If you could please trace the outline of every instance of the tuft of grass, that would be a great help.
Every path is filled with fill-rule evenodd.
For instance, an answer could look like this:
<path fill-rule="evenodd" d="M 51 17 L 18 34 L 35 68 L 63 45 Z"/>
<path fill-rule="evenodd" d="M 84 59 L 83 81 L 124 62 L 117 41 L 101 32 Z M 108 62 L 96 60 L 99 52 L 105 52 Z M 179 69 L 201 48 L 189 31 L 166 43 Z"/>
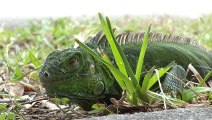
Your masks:
<path fill-rule="evenodd" d="M 205 100 L 208 96 L 208 100 L 209 98 L 212 94 L 212 88 L 210 87 L 206 87 L 204 86 L 203 88 L 203 84 L 205 84 L 205 83 L 212 75 L 212 71 L 211 71 L 209 72 L 208 72 L 204 78 L 204 79 L 201 80 L 197 85 L 193 85 L 187 89 L 184 89 L 182 93 L 181 92 L 182 100 L 186 102 L 190 102 L 194 99 L 200 97 L 204 94 L 205 96 Z"/>
<path fill-rule="evenodd" d="M 202 86 L 212 75 L 212 71 L 211 71 L 209 72 L 208 72 L 204 78 L 198 85 L 198 87 L 202 87 Z"/>
<path fill-rule="evenodd" d="M 104 19 L 104 18 L 99 12 L 99 18 L 103 28 L 104 32 L 111 47 L 116 62 L 118 66 L 118 68 L 114 67 L 111 63 L 111 62 L 105 54 L 101 57 L 90 49 L 89 47 L 82 43 L 78 40 L 74 40 L 79 44 L 80 47 L 90 54 L 97 60 L 101 62 L 107 66 L 110 70 L 119 84 L 122 89 L 127 91 L 127 98 L 128 102 L 134 105 L 138 105 L 144 103 L 150 103 L 156 97 L 152 97 L 153 95 L 152 93 L 159 98 L 161 98 L 161 95 L 157 93 L 149 92 L 151 87 L 155 84 L 158 79 L 158 77 L 160 77 L 164 75 L 171 67 L 175 65 L 175 63 L 172 63 L 166 67 L 158 70 L 158 74 L 153 74 L 153 70 L 151 69 L 145 76 L 141 87 L 139 83 L 141 71 L 145 53 L 146 47 L 147 49 L 148 38 L 150 30 L 150 26 L 146 33 L 143 44 L 142 43 L 141 51 L 139 59 L 138 64 L 136 71 L 137 75 L 137 79 L 132 70 L 121 48 L 118 43 L 117 43 L 113 34 L 112 29 L 109 18 Z M 167 96 L 166 98 L 171 105 L 171 99 L 169 99 Z M 176 101 L 183 103 L 185 102 L 178 100 L 177 100 Z M 148 98 L 150 99 L 145 99 Z"/>
<path fill-rule="evenodd" d="M 212 89 L 208 87 L 193 87 L 195 88 L 184 90 L 182 93 L 182 100 L 186 102 L 189 102 L 194 98 L 198 97 L 200 94 L 208 92 L 212 92 Z"/>

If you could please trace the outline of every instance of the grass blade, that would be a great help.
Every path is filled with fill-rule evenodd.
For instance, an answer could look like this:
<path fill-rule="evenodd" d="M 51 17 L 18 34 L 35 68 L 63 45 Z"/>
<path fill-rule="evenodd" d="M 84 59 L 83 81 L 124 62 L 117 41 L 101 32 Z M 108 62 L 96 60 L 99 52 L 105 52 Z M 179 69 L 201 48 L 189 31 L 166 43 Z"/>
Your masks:
<path fill-rule="evenodd" d="M 115 39 L 115 36 L 114 38 L 111 26 L 110 21 L 106 16 L 106 22 L 104 19 L 102 15 L 100 14 L 99 13 L 99 17 L 104 30 L 105 34 L 110 45 L 114 56 L 117 64 L 121 72 L 123 72 L 127 77 L 128 75 L 128 73 L 132 81 L 134 88 L 134 89 L 139 86 L 138 82 L 136 80 L 133 72 L 128 62 L 126 57 L 123 52 L 121 48 Z"/>
<path fill-rule="evenodd" d="M 206 76 L 204 78 L 199 84 L 198 87 L 202 87 L 202 86 L 212 75 L 212 71 L 208 72 Z"/>
<path fill-rule="evenodd" d="M 163 101 L 164 96 L 165 98 L 166 99 L 168 104 L 172 106 L 178 106 L 176 105 L 180 106 L 188 104 L 184 101 L 176 98 L 173 98 L 165 96 L 162 95 L 148 90 L 147 93 L 148 96 L 157 100 L 158 101 Z"/>
<path fill-rule="evenodd" d="M 115 67 L 111 65 L 112 64 L 107 62 L 97 54 L 94 52 L 86 45 L 80 42 L 79 40 L 75 39 L 76 43 L 84 50 L 94 57 L 97 60 L 101 62 L 109 68 L 112 73 L 122 89 L 124 90 L 128 89 L 127 90 L 132 93 L 134 91 L 133 87 L 134 89 L 132 82 L 119 70 Z M 108 80 L 109 83 L 114 83 L 112 82 Z"/>
<path fill-rule="evenodd" d="M 102 15 L 99 13 L 99 18 L 103 28 L 104 32 L 111 47 L 115 59 L 116 63 L 119 68 L 119 69 L 124 75 L 128 76 L 127 72 L 126 71 L 125 66 L 120 54 L 119 53 L 119 52 L 115 44 L 114 40 L 115 38 L 112 33 L 112 30 L 110 30 L 107 23 L 104 19 Z"/>
<path fill-rule="evenodd" d="M 158 70 L 159 76 L 160 78 L 162 76 L 168 71 L 175 65 L 177 64 L 174 62 L 171 63 L 167 66 L 165 68 L 161 68 Z M 149 80 L 148 85 L 146 89 L 146 91 L 150 89 L 155 83 L 156 81 L 157 83 L 158 78 L 156 74 L 154 74 L 152 78 Z"/>
<path fill-rule="evenodd" d="M 147 94 L 147 89 L 149 81 L 151 78 L 153 74 L 154 68 L 153 66 L 153 68 L 149 70 L 147 74 L 145 76 L 143 80 L 143 82 L 141 88 L 138 90 L 139 94 L 139 99 L 146 103 L 149 103 L 150 101 L 149 96 Z"/>
<path fill-rule="evenodd" d="M 141 93 L 146 93 L 148 89 L 147 88 L 149 83 L 154 71 L 154 67 L 152 68 L 151 68 L 145 76 L 143 80 L 141 89 Z"/>
<path fill-rule="evenodd" d="M 148 41 L 150 31 L 151 27 L 151 25 L 150 25 L 146 33 L 145 34 L 142 44 L 141 51 L 140 50 L 139 60 L 137 64 L 136 73 L 135 77 L 136 75 L 136 80 L 137 80 L 139 84 L 140 80 L 140 78 L 143 65 L 144 57 L 146 52 Z"/>
<path fill-rule="evenodd" d="M 184 90 L 182 93 L 182 100 L 186 102 L 190 102 L 189 101 L 193 99 L 191 98 L 197 97 L 198 94 L 195 93 L 201 93 L 205 92 L 212 91 L 212 88 L 206 87 L 194 87 L 194 89 L 193 87 L 191 91 L 191 89 Z"/>
<path fill-rule="evenodd" d="M 125 55 L 120 46 L 115 39 L 115 37 L 113 40 L 118 50 L 119 54 L 120 54 L 125 67 L 128 74 L 132 81 L 135 88 L 136 89 L 140 89 L 140 87 L 139 82 L 137 82 L 134 74 L 133 71 L 130 66 Z M 111 35 L 112 33 L 112 29 L 109 18 L 107 16 L 106 19 Z"/>
<path fill-rule="evenodd" d="M 32 50 L 29 51 L 29 56 L 32 63 L 37 67 L 41 65 L 40 61 L 39 60 L 34 54 Z"/>

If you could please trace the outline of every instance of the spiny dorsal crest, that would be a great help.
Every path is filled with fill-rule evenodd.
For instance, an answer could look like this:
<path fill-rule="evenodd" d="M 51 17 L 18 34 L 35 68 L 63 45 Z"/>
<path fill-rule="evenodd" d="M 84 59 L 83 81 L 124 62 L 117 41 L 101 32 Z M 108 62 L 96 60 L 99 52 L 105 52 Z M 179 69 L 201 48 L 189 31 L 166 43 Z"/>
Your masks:
<path fill-rule="evenodd" d="M 161 33 L 150 32 L 149 37 L 149 41 L 154 41 L 169 42 L 183 44 L 187 44 L 199 47 L 205 49 L 198 41 L 189 37 L 177 36 L 178 35 L 166 34 L 164 35 Z M 126 44 L 135 43 L 143 40 L 145 32 L 125 32 L 120 34 L 115 37 L 118 43 L 121 44 Z M 105 35 L 104 34 L 103 30 L 102 30 L 98 32 L 97 35 L 90 40 L 90 43 L 95 44 L 102 46 L 108 46 L 109 44 L 107 40 Z M 113 31 L 114 32 L 115 28 Z"/>

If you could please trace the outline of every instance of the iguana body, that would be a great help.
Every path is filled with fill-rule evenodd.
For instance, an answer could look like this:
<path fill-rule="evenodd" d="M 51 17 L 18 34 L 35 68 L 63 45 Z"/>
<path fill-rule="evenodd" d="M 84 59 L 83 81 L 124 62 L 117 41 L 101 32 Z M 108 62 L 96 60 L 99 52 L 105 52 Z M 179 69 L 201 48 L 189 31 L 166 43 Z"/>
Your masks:
<path fill-rule="evenodd" d="M 79 104 L 84 109 L 89 109 L 93 103 L 100 102 L 108 102 L 109 98 L 113 97 L 117 98 L 120 97 L 122 91 L 111 73 L 103 64 L 97 61 L 87 53 L 78 47 L 77 49 L 70 48 L 63 50 L 59 50 L 55 51 L 48 56 L 41 72 L 40 73 L 40 78 L 46 89 L 47 94 L 51 96 L 58 97 L 65 97 L 70 98 L 71 102 L 75 102 Z M 202 76 L 206 75 L 210 71 L 212 67 L 212 54 L 199 47 L 198 45 L 194 43 L 188 38 L 183 38 L 178 36 L 166 35 L 164 36 L 160 34 L 156 33 L 150 34 L 147 50 L 145 56 L 143 72 L 150 70 L 154 65 L 157 68 L 164 67 L 174 61 L 183 68 L 186 69 L 190 63 L 198 70 Z M 117 36 L 117 40 L 121 46 L 133 70 L 135 70 L 140 52 L 143 37 L 144 33 L 124 33 Z M 110 48 L 103 33 L 99 32 L 87 45 L 95 51 L 97 52 L 97 48 L 105 51 L 105 52 L 115 64 L 113 56 Z M 170 82 L 170 76 L 166 77 L 164 85 L 170 87 L 177 91 L 179 90 L 174 89 L 180 86 L 172 86 L 178 84 L 176 81 Z M 175 70 L 171 70 L 175 74 L 184 77 L 184 74 L 181 75 L 181 73 Z M 176 67 L 177 69 L 180 67 Z"/>

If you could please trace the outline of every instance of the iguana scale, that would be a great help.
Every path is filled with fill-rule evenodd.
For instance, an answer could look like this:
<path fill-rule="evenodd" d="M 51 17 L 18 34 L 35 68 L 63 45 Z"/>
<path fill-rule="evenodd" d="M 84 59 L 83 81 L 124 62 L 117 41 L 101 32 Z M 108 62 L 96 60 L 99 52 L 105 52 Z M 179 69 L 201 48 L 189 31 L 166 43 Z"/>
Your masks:
<path fill-rule="evenodd" d="M 42 69 L 39 75 L 41 82 L 44 86 L 48 95 L 55 97 L 65 97 L 69 98 L 73 102 L 79 104 L 83 109 L 88 110 L 91 108 L 92 104 L 99 102 L 108 103 L 111 97 L 119 98 L 122 91 L 115 79 L 109 70 L 101 63 L 95 60 L 94 58 L 79 47 L 77 48 L 70 48 L 62 50 L 57 50 L 53 52 L 47 57 Z M 150 33 L 148 45 L 147 50 L 145 56 L 143 72 L 150 70 L 154 65 L 157 68 L 164 67 L 171 63 L 171 62 L 175 61 L 178 65 L 172 68 L 170 72 L 177 76 L 179 79 L 183 79 L 186 77 L 185 70 L 191 62 L 194 67 L 195 67 L 202 76 L 205 76 L 212 68 L 212 54 L 208 52 L 203 48 L 195 41 L 190 38 L 183 37 L 179 36 L 169 35 L 163 35 L 160 33 Z M 144 35 L 144 33 L 123 33 L 116 37 L 117 41 L 120 45 L 126 56 L 133 70 L 135 70 L 139 55 Z M 97 48 L 103 50 L 108 55 L 115 66 L 115 63 L 110 47 L 107 42 L 106 37 L 101 31 L 86 44 L 96 52 L 97 52 Z M 169 75 L 165 75 L 165 79 L 163 84 L 164 88 L 168 88 L 168 90 L 181 91 L 183 87 L 182 83 L 173 79 L 173 77 Z"/>

